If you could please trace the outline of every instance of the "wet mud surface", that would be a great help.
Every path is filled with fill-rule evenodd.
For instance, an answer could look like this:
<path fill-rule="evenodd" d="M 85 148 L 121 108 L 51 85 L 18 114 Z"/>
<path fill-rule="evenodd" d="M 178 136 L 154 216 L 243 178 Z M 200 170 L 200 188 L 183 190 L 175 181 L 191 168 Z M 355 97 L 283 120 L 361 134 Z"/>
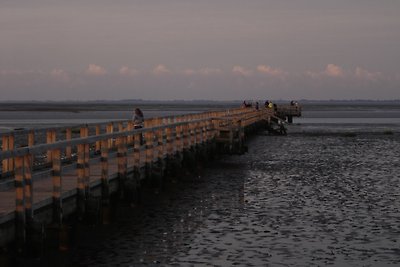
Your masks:
<path fill-rule="evenodd" d="M 197 175 L 188 173 L 185 180 L 169 185 L 168 193 L 149 194 L 140 208 L 119 207 L 115 222 L 108 226 L 88 227 L 82 231 L 75 247 L 69 252 L 67 265 L 74 266 L 328 266 L 400 266 L 400 135 L 396 133 L 392 135 L 360 134 L 355 136 L 331 135 L 320 135 L 266 136 L 261 133 L 249 141 L 249 153 L 239 156 L 225 156 Z"/>

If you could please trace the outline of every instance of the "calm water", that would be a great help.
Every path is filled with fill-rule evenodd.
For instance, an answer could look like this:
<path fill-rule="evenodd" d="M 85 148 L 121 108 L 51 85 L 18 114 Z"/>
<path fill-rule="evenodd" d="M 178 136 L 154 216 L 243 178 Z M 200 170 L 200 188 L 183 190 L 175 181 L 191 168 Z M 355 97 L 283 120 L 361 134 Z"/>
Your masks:
<path fill-rule="evenodd" d="M 288 128 L 289 136 L 269 136 L 262 131 L 249 141 L 249 152 L 240 156 L 225 156 L 195 173 L 185 173 L 183 181 L 170 184 L 167 192 L 155 194 L 151 189 L 146 196 L 141 207 L 135 208 L 120 205 L 114 223 L 108 226 L 85 227 L 81 229 L 73 247 L 67 254 L 57 255 L 57 264 L 68 266 L 306 266 L 400 266 L 400 111 L 396 108 L 364 107 L 351 108 L 335 107 L 314 107 L 303 111 L 304 118 L 294 118 L 295 123 Z M 82 117 L 101 113 L 79 113 L 73 118 L 66 116 L 63 120 L 86 120 Z M 12 119 L 4 118 L 0 113 L 1 125 L 7 120 L 13 128 Z M 115 118 L 107 112 L 100 112 L 107 118 Z M 33 124 L 42 123 L 40 118 L 35 118 Z M 124 120 L 131 115 L 127 111 Z"/>

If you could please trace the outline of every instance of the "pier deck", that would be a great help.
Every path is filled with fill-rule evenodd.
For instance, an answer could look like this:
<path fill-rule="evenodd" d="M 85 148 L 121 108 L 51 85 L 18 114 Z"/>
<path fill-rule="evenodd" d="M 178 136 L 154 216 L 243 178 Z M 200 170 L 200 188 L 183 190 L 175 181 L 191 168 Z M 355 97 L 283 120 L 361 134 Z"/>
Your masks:
<path fill-rule="evenodd" d="M 241 108 L 237 109 L 161 118 L 154 118 L 145 121 L 145 128 L 135 130 L 131 121 L 110 122 L 106 124 L 84 125 L 61 128 L 51 128 L 35 130 L 27 130 L 2 134 L 2 150 L 0 157 L 2 164 L 2 185 L 0 189 L 0 246 L 15 240 L 18 248 L 22 249 L 28 238 L 27 229 L 33 221 L 45 224 L 54 224 L 62 226 L 64 217 L 73 214 L 83 215 L 90 197 L 98 197 L 102 206 L 107 205 L 110 194 L 133 194 L 135 190 L 140 190 L 141 181 L 154 176 L 162 177 L 170 166 L 181 166 L 187 154 L 192 154 L 194 159 L 200 153 L 215 153 L 214 147 L 219 144 L 225 146 L 225 150 L 233 153 L 240 152 L 248 131 L 271 121 L 274 112 L 270 109 Z M 41 144 L 39 134 L 46 136 L 45 142 Z M 27 147 L 17 143 L 22 140 L 28 141 Z M 169 164 L 173 161 L 179 165 Z"/>

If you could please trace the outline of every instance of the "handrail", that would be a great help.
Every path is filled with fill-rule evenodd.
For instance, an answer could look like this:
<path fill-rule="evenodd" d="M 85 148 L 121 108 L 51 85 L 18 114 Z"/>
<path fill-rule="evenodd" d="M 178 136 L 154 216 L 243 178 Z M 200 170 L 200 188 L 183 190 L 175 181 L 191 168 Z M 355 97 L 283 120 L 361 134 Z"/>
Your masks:
<path fill-rule="evenodd" d="M 121 119 L 119 120 L 109 121 L 97 123 L 91 123 L 73 124 L 64 126 L 50 127 L 30 128 L 26 128 L 19 130 L 12 130 L 0 133 L 0 137 L 5 136 L 12 134 L 19 134 L 17 135 L 27 134 L 33 131 L 36 133 L 46 132 L 48 130 L 63 130 L 71 128 L 79 128 L 84 127 L 104 125 L 105 126 L 110 123 L 128 123 L 133 120 L 127 119 Z M 191 114 L 174 115 L 157 117 L 153 117 L 145 120 L 146 121 L 150 121 L 154 119 L 161 119 L 159 120 L 172 119 L 185 118 L 186 116 L 193 115 L 205 115 L 217 112 L 228 112 L 240 109 L 239 107 L 235 109 L 219 110 L 207 111 L 199 113 Z"/>
<path fill-rule="evenodd" d="M 149 128 L 134 129 L 134 130 L 119 132 L 109 133 L 93 136 L 81 138 L 76 138 L 69 140 L 65 140 L 47 144 L 41 144 L 30 147 L 26 147 L 18 148 L 14 150 L 0 152 L 0 160 L 8 159 L 14 157 L 23 156 L 27 154 L 34 154 L 47 151 L 48 150 L 65 148 L 69 146 L 77 145 L 81 144 L 94 143 L 98 141 L 125 136 L 133 135 L 142 133 L 153 132 L 163 129 L 171 128 L 192 123 L 205 122 L 211 119 L 201 119 L 199 120 L 187 121 L 175 123 L 164 125 L 156 126 Z"/>

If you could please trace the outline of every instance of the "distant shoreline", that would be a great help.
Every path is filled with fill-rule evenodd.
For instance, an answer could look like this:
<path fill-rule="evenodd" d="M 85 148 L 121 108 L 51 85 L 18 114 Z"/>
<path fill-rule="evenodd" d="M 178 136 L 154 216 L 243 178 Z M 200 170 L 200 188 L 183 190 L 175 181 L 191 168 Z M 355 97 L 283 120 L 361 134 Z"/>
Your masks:
<path fill-rule="evenodd" d="M 25 111 L 54 112 L 67 112 L 76 113 L 88 111 L 130 111 L 135 107 L 140 107 L 147 110 L 209 110 L 233 108 L 241 105 L 242 101 L 218 101 L 196 100 L 186 101 L 182 100 L 160 101 L 134 100 L 122 100 L 118 101 L 14 101 L 0 102 L 0 111 L 4 112 Z M 359 107 L 378 106 L 387 108 L 400 109 L 400 100 L 325 100 L 299 100 L 298 102 L 304 107 L 329 107 L 333 106 L 346 107 Z M 283 100 L 277 100 L 276 103 L 288 103 L 291 101 Z M 264 103 L 260 101 L 261 106 Z"/>

